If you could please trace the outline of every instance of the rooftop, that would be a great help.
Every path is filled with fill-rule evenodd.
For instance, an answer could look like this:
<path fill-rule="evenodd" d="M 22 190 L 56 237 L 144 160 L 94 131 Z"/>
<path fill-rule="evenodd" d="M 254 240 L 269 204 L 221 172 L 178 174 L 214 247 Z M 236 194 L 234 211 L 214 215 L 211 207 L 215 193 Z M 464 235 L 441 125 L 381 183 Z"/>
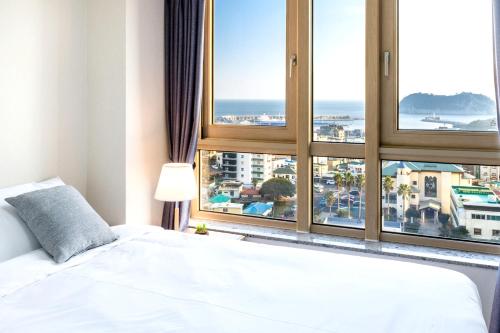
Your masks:
<path fill-rule="evenodd" d="M 388 176 L 395 177 L 398 169 L 403 168 L 407 168 L 412 171 L 419 172 L 428 171 L 435 172 L 444 172 L 461 173 L 465 173 L 462 167 L 458 165 L 452 164 L 435 163 L 425 162 L 414 162 L 402 161 L 392 163 L 383 168 L 382 173 L 383 176 Z"/>
<path fill-rule="evenodd" d="M 486 187 L 476 186 L 452 186 L 452 190 L 454 195 L 460 200 L 460 203 L 467 205 L 473 204 L 490 205 L 500 206 L 499 202 L 497 197 L 493 191 Z"/>
<path fill-rule="evenodd" d="M 232 201 L 230 200 L 232 199 L 228 196 L 221 194 L 215 196 L 210 198 L 209 201 L 209 202 L 213 204 L 220 203 L 224 203 Z"/>
<path fill-rule="evenodd" d="M 241 209 L 243 206 L 243 204 L 239 203 L 223 202 L 225 203 L 215 203 L 210 206 L 211 209 L 224 208 L 225 208 L 232 209 L 230 208 Z"/>
<path fill-rule="evenodd" d="M 282 168 L 275 169 L 273 173 L 276 174 L 291 174 L 293 175 L 297 173 L 291 168 L 289 167 L 282 167 Z"/>
<path fill-rule="evenodd" d="M 267 203 L 255 202 L 249 205 L 245 210 L 244 208 L 244 214 L 254 215 L 265 216 L 269 214 L 273 207 L 273 203 L 271 202 Z"/>
<path fill-rule="evenodd" d="M 259 190 L 251 188 L 247 188 L 249 189 L 243 189 L 245 190 L 241 191 L 241 195 L 258 195 L 260 194 Z"/>

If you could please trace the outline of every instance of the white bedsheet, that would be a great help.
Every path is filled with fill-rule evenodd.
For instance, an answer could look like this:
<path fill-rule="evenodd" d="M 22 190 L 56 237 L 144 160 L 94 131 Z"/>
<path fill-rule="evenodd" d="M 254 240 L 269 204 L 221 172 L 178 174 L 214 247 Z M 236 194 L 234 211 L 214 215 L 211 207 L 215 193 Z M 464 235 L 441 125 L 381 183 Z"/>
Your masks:
<path fill-rule="evenodd" d="M 273 246 L 164 231 L 155 228 L 133 229 L 122 227 L 115 230 L 122 235 L 119 241 L 75 257 L 65 264 L 56 265 L 41 249 L 0 265 L 0 332 L 71 332 L 292 332 L 348 332 L 421 333 L 426 332 L 483 333 L 487 331 L 482 315 L 480 302 L 476 287 L 467 277 L 454 271 L 414 264 Z"/>

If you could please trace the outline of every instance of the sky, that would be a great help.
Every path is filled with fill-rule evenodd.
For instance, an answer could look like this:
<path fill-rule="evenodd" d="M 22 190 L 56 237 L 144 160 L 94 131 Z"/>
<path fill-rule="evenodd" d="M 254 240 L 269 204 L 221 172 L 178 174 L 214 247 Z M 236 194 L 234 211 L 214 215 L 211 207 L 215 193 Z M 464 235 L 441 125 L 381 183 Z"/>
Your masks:
<path fill-rule="evenodd" d="M 421 92 L 452 95 L 463 91 L 481 93 L 494 98 L 491 11 L 491 0 L 400 0 L 400 93 L 400 99 L 411 93 Z M 265 99 L 284 100 L 287 70 L 286 47 L 286 0 L 215 0 L 214 55 L 214 89 L 215 99 Z M 313 79 L 315 100 L 363 100 L 365 86 L 365 0 L 313 0 Z"/>

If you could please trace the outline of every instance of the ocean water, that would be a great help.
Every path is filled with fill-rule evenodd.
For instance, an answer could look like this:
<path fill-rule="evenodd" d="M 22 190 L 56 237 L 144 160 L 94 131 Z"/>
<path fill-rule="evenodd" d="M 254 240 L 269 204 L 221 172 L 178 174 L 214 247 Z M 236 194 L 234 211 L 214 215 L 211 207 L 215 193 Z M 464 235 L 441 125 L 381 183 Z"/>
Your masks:
<path fill-rule="evenodd" d="M 277 100 L 215 100 L 214 105 L 214 116 L 241 115 L 285 115 L 285 102 Z M 363 102 L 353 101 L 321 101 L 314 104 L 314 113 L 316 116 L 327 115 L 343 115 L 347 114 L 354 118 L 364 118 L 364 106 Z"/>
<path fill-rule="evenodd" d="M 218 117 L 232 115 L 269 115 L 273 116 L 278 115 L 285 115 L 285 102 L 277 100 L 216 100 L 214 103 L 214 117 Z M 348 116 L 352 119 L 349 121 L 335 121 L 336 123 L 341 124 L 350 129 L 365 129 L 365 110 L 364 103 L 360 101 L 316 101 L 313 106 L 313 114 L 315 117 L 320 116 Z M 399 129 L 417 129 L 428 130 L 437 129 L 441 126 L 451 126 L 438 123 L 426 122 L 422 121 L 426 115 L 418 114 L 401 114 L 399 121 Z M 484 120 L 494 118 L 496 115 L 465 115 L 461 114 L 451 115 L 439 115 L 437 112 L 435 115 L 447 120 L 464 123 L 469 123 L 475 120 Z M 313 126 L 316 128 L 325 123 L 332 123 L 332 121 L 323 122 L 316 120 Z"/>

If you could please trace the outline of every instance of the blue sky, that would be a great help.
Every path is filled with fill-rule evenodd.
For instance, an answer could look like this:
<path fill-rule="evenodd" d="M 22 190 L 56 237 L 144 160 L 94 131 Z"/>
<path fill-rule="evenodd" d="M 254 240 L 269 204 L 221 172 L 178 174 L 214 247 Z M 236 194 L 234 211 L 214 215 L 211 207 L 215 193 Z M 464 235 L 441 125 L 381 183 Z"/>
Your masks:
<path fill-rule="evenodd" d="M 215 94 L 216 98 L 229 99 L 285 99 L 286 48 L 286 15 L 285 0 L 215 0 L 215 13 L 214 42 Z"/>
<path fill-rule="evenodd" d="M 415 92 L 426 92 L 438 94 L 453 94 L 465 91 L 480 93 L 493 96 L 493 79 L 491 29 L 491 3 L 487 0 L 400 0 L 400 58 L 400 98 Z M 215 43 L 214 48 L 215 99 L 284 99 L 287 70 L 286 47 L 286 0 L 215 0 Z M 314 0 L 313 24 L 314 30 L 313 57 L 314 67 L 314 100 L 364 100 L 365 54 L 365 0 Z M 443 25 L 443 16 L 447 21 Z"/>

